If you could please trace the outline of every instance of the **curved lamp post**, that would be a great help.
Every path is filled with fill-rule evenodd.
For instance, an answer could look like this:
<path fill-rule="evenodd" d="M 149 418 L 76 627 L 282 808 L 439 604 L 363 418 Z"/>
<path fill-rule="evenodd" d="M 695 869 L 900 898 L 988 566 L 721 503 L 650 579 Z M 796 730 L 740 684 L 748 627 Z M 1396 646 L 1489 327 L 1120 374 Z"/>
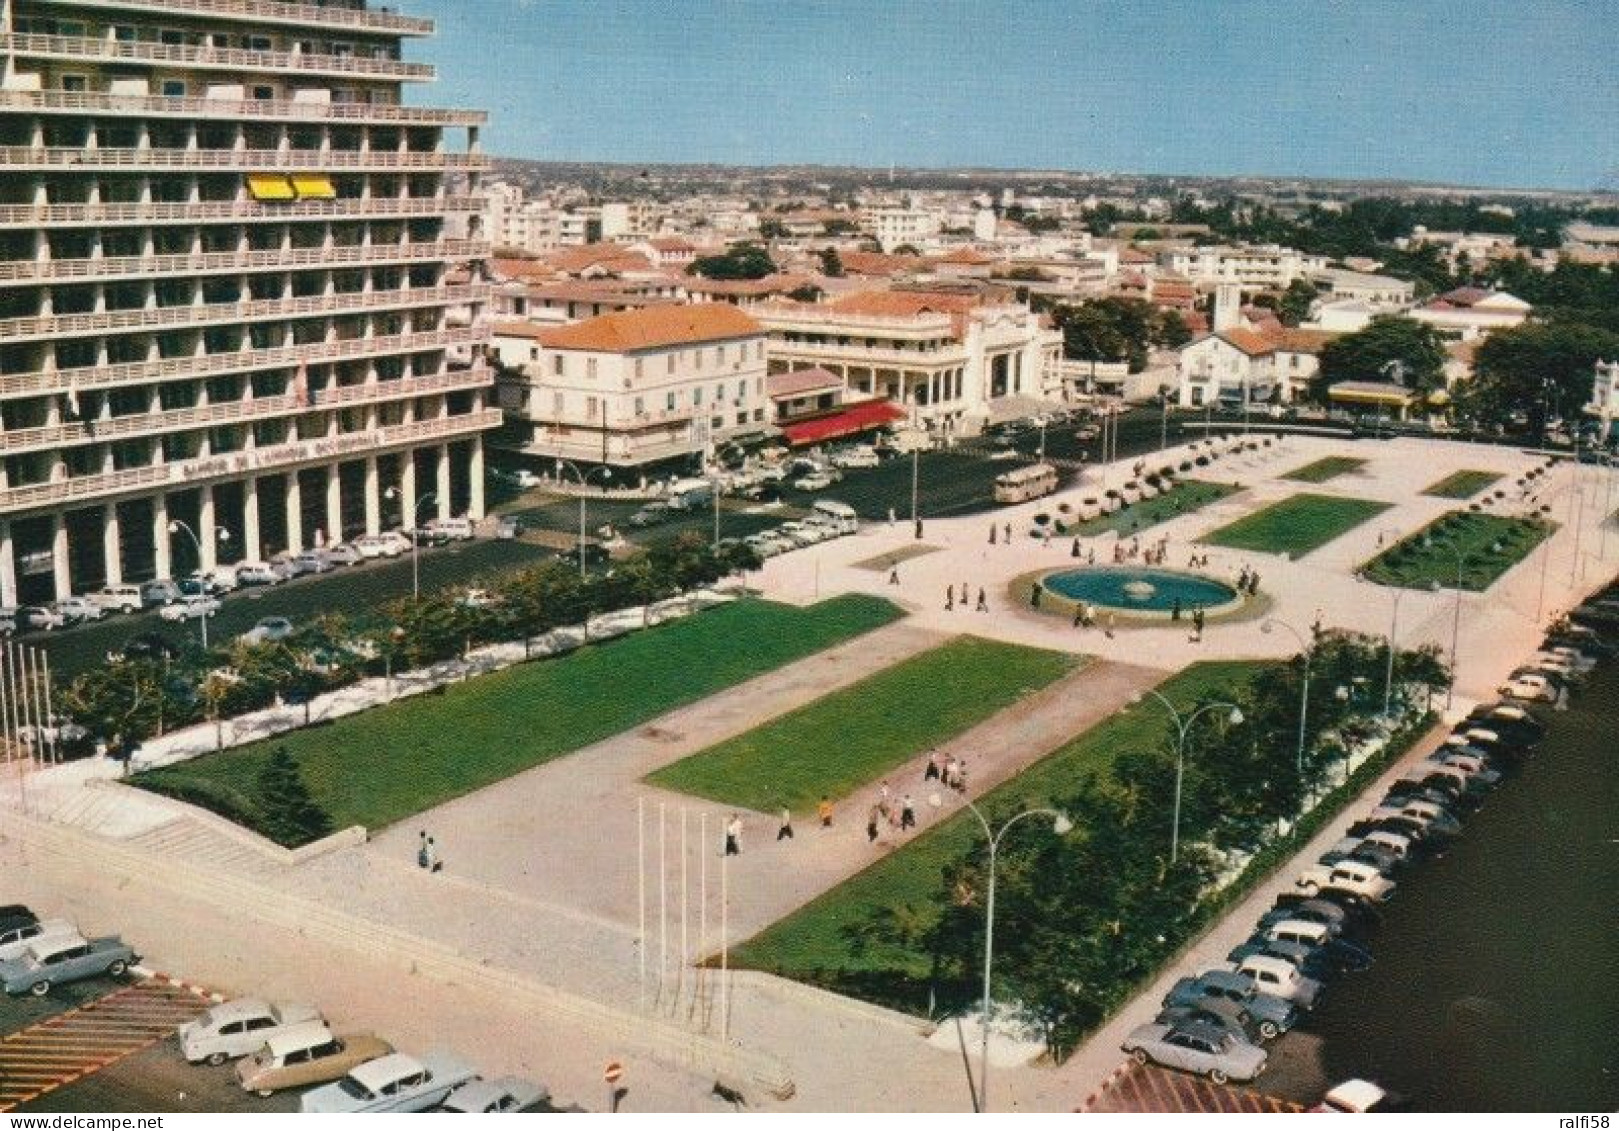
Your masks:
<path fill-rule="evenodd" d="M 1072 829 L 1072 822 L 1060 811 L 1048 808 L 1026 809 L 1006 820 L 998 830 L 993 829 L 978 807 L 968 799 L 965 804 L 982 826 L 989 846 L 982 1009 L 982 1032 L 979 1075 L 978 1111 L 988 1111 L 987 1091 L 988 1054 L 992 1005 L 991 985 L 996 887 L 996 861 L 1001 840 L 1014 825 L 1025 818 L 1036 816 L 1052 817 L 1052 830 L 1059 837 Z"/>
<path fill-rule="evenodd" d="M 1286 629 L 1294 635 L 1300 645 L 1305 660 L 1296 752 L 1296 772 L 1301 779 L 1303 772 L 1304 749 L 1314 646 L 1313 640 L 1308 639 L 1295 626 L 1279 618 L 1269 618 L 1260 625 L 1262 633 L 1269 635 L 1278 626 Z"/>
<path fill-rule="evenodd" d="M 413 509 L 413 527 L 410 538 L 411 543 L 412 583 L 413 603 L 419 603 L 419 539 L 416 527 L 422 506 L 428 500 L 436 498 L 436 492 L 428 492 L 416 500 Z M 398 487 L 389 487 L 384 492 L 384 497 L 391 500 L 401 499 L 402 495 Z"/>
<path fill-rule="evenodd" d="M 1209 711 L 1229 707 L 1228 721 L 1233 725 L 1240 725 L 1244 720 L 1243 712 L 1236 705 L 1228 702 L 1215 702 L 1206 704 L 1184 717 L 1168 698 L 1154 688 L 1148 688 L 1144 693 L 1157 699 L 1169 713 L 1176 730 L 1176 772 L 1173 809 L 1172 838 L 1170 865 L 1174 865 L 1178 859 L 1179 828 L 1183 787 L 1184 766 L 1187 742 L 1192 725 L 1198 717 Z M 1142 693 L 1136 693 L 1131 702 L 1141 702 Z"/>
<path fill-rule="evenodd" d="M 197 552 L 199 571 L 204 557 L 199 538 L 193 528 L 183 520 L 172 519 L 167 522 L 167 529 L 170 534 L 183 532 L 189 536 Z M 205 611 L 199 618 L 201 643 L 205 653 L 208 648 L 208 615 Z M 230 537 L 229 530 L 219 525 L 214 531 L 221 542 L 228 542 Z"/>
<path fill-rule="evenodd" d="M 555 462 L 555 468 L 559 481 L 564 470 L 571 470 L 580 483 L 581 491 L 579 498 L 579 541 L 578 548 L 579 570 L 581 579 L 586 578 L 586 494 L 590 476 L 600 473 L 604 481 L 611 479 L 612 469 L 604 465 L 596 467 L 589 472 L 584 472 L 572 461 L 559 458 Z"/>
<path fill-rule="evenodd" d="M 1452 543 L 1438 543 L 1429 537 L 1424 537 L 1422 544 L 1426 550 L 1443 545 L 1450 549 L 1455 558 L 1456 568 L 1455 596 L 1452 639 L 1450 653 L 1450 677 L 1448 682 L 1445 708 L 1447 712 L 1452 708 L 1455 688 L 1458 676 L 1457 665 L 1462 589 L 1464 566 L 1468 556 L 1459 545 Z M 1497 553 L 1501 550 L 1500 542 L 1494 542 L 1489 546 L 1490 552 Z"/>

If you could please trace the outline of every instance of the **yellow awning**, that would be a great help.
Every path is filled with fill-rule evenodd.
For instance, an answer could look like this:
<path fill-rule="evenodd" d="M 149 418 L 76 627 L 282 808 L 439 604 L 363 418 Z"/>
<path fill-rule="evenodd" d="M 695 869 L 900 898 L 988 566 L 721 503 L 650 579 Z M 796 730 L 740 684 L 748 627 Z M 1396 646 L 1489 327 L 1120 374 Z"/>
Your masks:
<path fill-rule="evenodd" d="M 1412 396 L 1404 391 L 1396 392 L 1378 392 L 1367 390 L 1351 390 L 1329 389 L 1329 399 L 1356 402 L 1404 405 L 1410 402 Z"/>
<path fill-rule="evenodd" d="M 250 195 L 257 201 L 289 201 L 295 199 L 295 193 L 293 187 L 284 176 L 272 174 L 248 174 L 247 182 Z"/>
<path fill-rule="evenodd" d="M 292 186 L 299 200 L 312 199 L 334 199 L 337 194 L 329 176 L 312 174 L 300 175 L 296 174 L 291 177 Z"/>

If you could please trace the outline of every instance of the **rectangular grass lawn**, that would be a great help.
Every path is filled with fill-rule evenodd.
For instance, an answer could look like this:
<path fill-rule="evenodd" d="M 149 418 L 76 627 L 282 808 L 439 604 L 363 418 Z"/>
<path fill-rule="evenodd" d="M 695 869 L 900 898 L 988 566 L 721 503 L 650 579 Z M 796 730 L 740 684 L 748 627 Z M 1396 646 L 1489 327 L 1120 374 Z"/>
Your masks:
<path fill-rule="evenodd" d="M 1285 499 L 1203 536 L 1200 541 L 1218 546 L 1271 553 L 1286 553 L 1296 559 L 1317 549 L 1389 508 L 1391 504 L 1378 501 L 1301 493 Z"/>
<path fill-rule="evenodd" d="M 1425 488 L 1421 493 L 1430 496 L 1462 500 L 1470 498 L 1502 478 L 1501 474 L 1485 471 L 1464 469 L 1457 471 Z"/>
<path fill-rule="evenodd" d="M 897 976 L 922 982 L 930 974 L 928 955 L 879 940 L 858 940 L 849 928 L 865 923 L 876 910 L 907 908 L 919 918 L 919 936 L 941 911 L 938 891 L 942 869 L 982 836 L 982 829 L 970 812 L 960 811 L 730 951 L 730 964 L 773 972 L 858 997 L 872 997 L 871 987 Z M 1012 812 L 1019 808 L 1050 805 L 1082 777 L 1108 773 L 1115 756 L 1163 742 L 1168 715 L 1155 704 L 1120 713 L 1088 730 L 974 803 L 987 812 Z M 1181 710 L 1244 680 L 1264 665 L 1258 662 L 1228 661 L 1193 665 L 1158 688 Z M 863 814 L 843 813 L 839 819 L 859 822 Z M 1166 832 L 1169 799 L 1165 798 Z"/>
<path fill-rule="evenodd" d="M 1167 492 L 1153 499 L 1138 501 L 1110 514 L 1100 516 L 1069 528 L 1067 534 L 1091 537 L 1114 531 L 1132 533 L 1198 510 L 1241 489 L 1233 485 L 1192 480 L 1178 482 Z"/>
<path fill-rule="evenodd" d="M 1437 583 L 1440 587 L 1453 588 L 1457 583 L 1458 549 L 1461 555 L 1461 587 L 1471 591 L 1482 591 L 1494 583 L 1500 576 L 1526 557 L 1557 528 L 1555 524 L 1465 511 L 1452 511 L 1372 559 L 1363 569 L 1366 578 L 1378 584 L 1408 588 L 1426 589 Z"/>
<path fill-rule="evenodd" d="M 655 785 L 756 811 L 773 812 L 783 806 L 798 810 L 810 809 L 824 794 L 840 800 L 895 766 L 962 732 L 1075 669 L 1079 659 L 1062 653 L 964 636 L 906 660 L 753 729 L 652 773 L 646 780 Z"/>
<path fill-rule="evenodd" d="M 894 621 L 904 614 L 885 599 L 850 594 L 804 608 L 748 599 L 552 659 L 519 665 L 448 687 L 442 694 L 427 694 L 257 743 L 137 775 L 134 783 L 158 791 L 185 789 L 189 799 L 224 798 L 250 815 L 258 808 L 258 775 L 273 749 L 284 746 L 296 758 L 311 793 L 339 829 L 356 823 L 375 829 L 634 727 L 657 716 Z"/>
<path fill-rule="evenodd" d="M 1323 458 L 1302 466 L 1284 474 L 1280 478 L 1312 483 L 1322 483 L 1344 474 L 1355 471 L 1366 465 L 1367 460 L 1353 457 L 1332 456 Z"/>

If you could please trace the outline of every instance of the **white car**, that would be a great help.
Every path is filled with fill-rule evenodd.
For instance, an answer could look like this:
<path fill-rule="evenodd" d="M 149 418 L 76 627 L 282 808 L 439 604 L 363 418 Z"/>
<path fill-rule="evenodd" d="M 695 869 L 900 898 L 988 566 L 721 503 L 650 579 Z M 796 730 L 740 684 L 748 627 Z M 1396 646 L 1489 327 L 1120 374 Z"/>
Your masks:
<path fill-rule="evenodd" d="M 354 545 L 350 543 L 340 543 L 326 550 L 328 560 L 335 566 L 347 566 L 360 564 L 365 559 L 365 555 Z"/>
<path fill-rule="evenodd" d="M 878 455 L 874 449 L 867 447 L 854 447 L 838 452 L 832 456 L 830 461 L 834 467 L 846 469 L 863 468 L 873 468 L 878 466 L 880 462 Z"/>
<path fill-rule="evenodd" d="M 1497 693 L 1504 698 L 1536 702 L 1556 702 L 1560 696 L 1558 690 L 1545 676 L 1534 674 L 1523 674 L 1497 689 Z"/>
<path fill-rule="evenodd" d="M 118 612 L 130 614 L 140 611 L 143 606 L 139 585 L 118 585 L 106 587 L 90 596 L 105 612 Z"/>
<path fill-rule="evenodd" d="M 66 624 L 75 624 L 102 619 L 106 610 L 96 601 L 86 596 L 70 596 L 56 601 L 53 608 Z"/>
<path fill-rule="evenodd" d="M 217 594 L 234 591 L 240 584 L 237 567 L 222 565 L 206 571 L 199 571 L 191 576 L 202 582 L 207 591 Z"/>
<path fill-rule="evenodd" d="M 378 540 L 384 544 L 383 556 L 390 558 L 396 558 L 411 551 L 413 543 L 409 537 L 398 531 L 388 531 L 377 536 Z"/>
<path fill-rule="evenodd" d="M 1266 955 L 1249 955 L 1236 969 L 1236 973 L 1252 982 L 1257 990 L 1293 1002 L 1303 1009 L 1313 1008 L 1322 988 L 1320 983 L 1303 975 L 1296 966 L 1282 958 Z"/>
<path fill-rule="evenodd" d="M 352 545 L 362 558 L 369 560 L 388 556 L 389 544 L 379 535 L 366 535 L 354 540 Z"/>
<path fill-rule="evenodd" d="M 284 573 L 274 568 L 270 563 L 262 561 L 243 561 L 236 566 L 236 581 L 239 586 L 274 585 L 286 580 Z"/>
<path fill-rule="evenodd" d="M 35 940 L 54 940 L 66 938 L 82 938 L 72 923 L 61 918 L 16 925 L 0 932 L 0 961 L 9 961 L 20 958 L 28 951 Z"/>
<path fill-rule="evenodd" d="M 789 485 L 800 491 L 812 491 L 825 489 L 833 486 L 835 480 L 824 472 L 817 471 L 806 474 L 794 481 Z"/>
<path fill-rule="evenodd" d="M 231 1000 L 214 1006 L 200 1017 L 179 1027 L 177 1033 L 181 1050 L 188 1063 L 217 1065 L 255 1052 L 271 1039 L 298 1025 L 323 1019 L 314 1008 L 302 1005 L 274 1005 L 255 998 Z"/>
<path fill-rule="evenodd" d="M 176 622 L 214 616 L 222 609 L 221 602 L 215 597 L 203 595 L 189 595 L 174 603 L 162 607 L 159 614 L 162 619 Z"/>
<path fill-rule="evenodd" d="M 1397 885 L 1368 864 L 1353 860 L 1341 860 L 1334 864 L 1316 864 L 1305 870 L 1296 881 L 1296 886 L 1307 893 L 1313 894 L 1325 887 L 1340 888 L 1375 902 L 1385 902 L 1391 897 Z"/>
<path fill-rule="evenodd" d="M 457 1087 L 473 1079 L 475 1074 L 471 1068 L 450 1054 L 430 1054 L 420 1060 L 402 1053 L 394 1053 L 352 1068 L 341 1080 L 304 1093 L 300 1100 L 300 1111 L 308 1113 L 408 1112 L 423 1111 L 440 1103 Z"/>

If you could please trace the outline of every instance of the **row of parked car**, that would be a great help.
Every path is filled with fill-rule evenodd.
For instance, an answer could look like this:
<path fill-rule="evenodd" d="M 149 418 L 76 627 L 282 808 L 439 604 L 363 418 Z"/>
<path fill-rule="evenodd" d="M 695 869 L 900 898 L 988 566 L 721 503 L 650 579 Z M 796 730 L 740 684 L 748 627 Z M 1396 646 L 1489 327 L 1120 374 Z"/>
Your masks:
<path fill-rule="evenodd" d="M 548 1104 L 546 1088 L 515 1077 L 485 1080 L 453 1053 L 435 1052 L 418 1057 L 397 1051 L 389 1042 L 369 1033 L 336 1033 L 317 1009 L 306 1005 L 274 1003 L 255 998 L 240 998 L 217 1004 L 177 1028 L 176 1037 L 180 1053 L 190 1064 L 218 1066 L 235 1060 L 234 1079 L 243 1090 L 266 1098 L 286 1089 L 313 1087 L 299 1098 L 301 1111 L 331 1113 L 441 1111 L 461 1113 L 529 1112 Z M 60 984 L 100 977 L 122 978 L 140 958 L 117 937 L 85 938 L 67 919 L 41 919 L 25 905 L 0 905 L 0 982 L 8 994 L 44 996 Z"/>
<path fill-rule="evenodd" d="M 768 530 L 753 534 L 742 540 L 764 558 L 770 558 L 798 548 L 815 544 L 858 532 L 859 522 L 857 513 L 847 504 L 831 499 L 816 500 L 805 518 L 782 523 Z"/>
<path fill-rule="evenodd" d="M 1225 964 L 1175 982 L 1154 1022 L 1134 1029 L 1122 1046 L 1133 1058 L 1203 1075 L 1216 1082 L 1254 1080 L 1265 1068 L 1269 1057 L 1265 1045 L 1298 1025 L 1336 978 L 1368 969 L 1374 960 L 1369 942 L 1381 919 L 1379 907 L 1395 894 L 1404 871 L 1442 852 L 1462 831 L 1462 821 L 1543 738 L 1546 726 L 1519 702 L 1505 700 L 1480 707 L 1458 724 L 1442 746 L 1405 772 L 1372 810 L 1295 880 L 1295 891 L 1283 893 L 1257 923 L 1249 938 L 1229 952 Z M 1388 1110 L 1393 1098 L 1372 1082 L 1355 1080 L 1333 1089 L 1319 1110 Z M 1563 650 L 1576 667 L 1586 671 L 1609 649 L 1598 640 L 1577 631 L 1553 633 L 1546 646 Z"/>
<path fill-rule="evenodd" d="M 165 620 L 181 621 L 216 615 L 220 608 L 219 597 L 238 588 L 275 585 L 307 574 L 322 574 L 343 566 L 356 565 L 373 559 L 396 558 L 410 551 L 413 544 L 435 546 L 474 538 L 474 527 L 469 519 L 435 520 L 414 531 L 389 531 L 322 548 L 280 554 L 268 560 L 252 560 L 219 566 L 178 580 L 163 578 L 140 583 L 109 586 L 91 594 L 68 596 L 48 605 L 0 608 L 0 635 L 32 631 L 50 631 L 96 621 L 110 614 L 129 614 L 156 609 Z"/>

